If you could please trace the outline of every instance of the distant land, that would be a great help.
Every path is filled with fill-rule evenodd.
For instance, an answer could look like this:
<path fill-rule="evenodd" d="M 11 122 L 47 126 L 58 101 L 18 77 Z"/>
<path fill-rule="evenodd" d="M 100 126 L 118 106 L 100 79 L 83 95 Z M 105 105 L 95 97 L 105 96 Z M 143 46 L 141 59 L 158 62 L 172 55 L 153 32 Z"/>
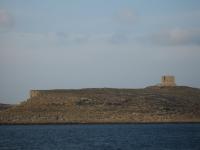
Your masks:
<path fill-rule="evenodd" d="M 0 124 L 44 124 L 75 123 L 155 123 L 178 122 L 200 122 L 200 89 L 183 86 L 152 86 L 142 89 L 126 89 L 104 88 L 97 88 L 73 90 L 32 90 L 30 93 L 30 98 L 20 104 L 1 111 L 0 112 Z"/>

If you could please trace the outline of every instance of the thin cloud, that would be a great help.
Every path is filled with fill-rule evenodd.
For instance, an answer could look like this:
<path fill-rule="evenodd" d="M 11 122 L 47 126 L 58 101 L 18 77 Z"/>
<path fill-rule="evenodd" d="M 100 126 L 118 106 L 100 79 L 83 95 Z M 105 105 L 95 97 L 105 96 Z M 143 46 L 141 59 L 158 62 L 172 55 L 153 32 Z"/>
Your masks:
<path fill-rule="evenodd" d="M 189 29 L 191 30 L 185 29 L 172 29 L 174 30 L 162 31 L 161 32 L 151 35 L 148 39 L 151 43 L 159 45 L 173 46 L 176 45 L 200 45 L 200 29 Z"/>
<path fill-rule="evenodd" d="M 14 25 L 14 19 L 12 15 L 5 10 L 4 9 L 0 9 L 0 30 L 6 30 L 10 28 Z"/>
<path fill-rule="evenodd" d="M 126 34 L 114 34 L 108 38 L 108 42 L 112 44 L 122 44 L 126 43 L 130 41 L 130 37 Z"/>
<path fill-rule="evenodd" d="M 0 34 L 0 48 L 11 47 L 25 47 L 38 48 L 42 48 L 52 46 L 67 46 L 76 45 L 78 46 L 83 45 L 83 44 L 88 42 L 89 38 L 89 36 L 84 34 L 77 34 L 61 32 L 47 32 L 43 33 L 23 32 L 14 32 L 10 31 L 12 32 L 7 32 Z"/>
<path fill-rule="evenodd" d="M 115 17 L 116 20 L 121 23 L 126 24 L 131 24 L 135 23 L 138 18 L 138 15 L 134 10 L 130 9 L 124 9 L 120 11 L 119 11 Z"/>

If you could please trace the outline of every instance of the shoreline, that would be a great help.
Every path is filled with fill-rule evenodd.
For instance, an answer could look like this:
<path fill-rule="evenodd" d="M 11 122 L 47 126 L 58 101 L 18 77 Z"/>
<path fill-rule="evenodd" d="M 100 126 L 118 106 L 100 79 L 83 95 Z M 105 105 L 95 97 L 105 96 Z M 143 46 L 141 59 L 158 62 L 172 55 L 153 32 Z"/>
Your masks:
<path fill-rule="evenodd" d="M 200 124 L 200 122 L 97 122 L 83 123 L 79 122 L 81 123 L 75 122 L 66 122 L 64 123 L 0 123 L 0 126 L 4 126 L 5 125 L 9 126 L 16 125 L 28 125 L 26 126 L 31 125 L 144 125 L 159 124 Z"/>

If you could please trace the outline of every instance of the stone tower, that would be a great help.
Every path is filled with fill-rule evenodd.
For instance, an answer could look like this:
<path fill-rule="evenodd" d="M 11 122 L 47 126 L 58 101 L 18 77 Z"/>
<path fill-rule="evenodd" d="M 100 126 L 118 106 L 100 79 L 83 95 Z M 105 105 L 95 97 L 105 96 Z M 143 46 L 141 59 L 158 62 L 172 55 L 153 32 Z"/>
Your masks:
<path fill-rule="evenodd" d="M 170 75 L 164 75 L 166 76 L 162 76 L 161 79 L 161 86 L 176 86 L 175 79 L 175 77 Z"/>

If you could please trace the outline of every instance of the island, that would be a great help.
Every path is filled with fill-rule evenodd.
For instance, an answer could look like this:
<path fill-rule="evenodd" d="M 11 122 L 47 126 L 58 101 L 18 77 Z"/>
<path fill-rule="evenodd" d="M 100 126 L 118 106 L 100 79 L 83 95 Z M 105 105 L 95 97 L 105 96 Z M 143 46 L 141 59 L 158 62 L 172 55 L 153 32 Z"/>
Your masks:
<path fill-rule="evenodd" d="M 73 123 L 77 124 L 108 123 L 177 123 L 194 122 L 192 123 L 200 122 L 200 89 L 184 86 L 177 86 L 174 82 L 174 77 L 170 76 L 164 76 L 161 80 L 161 84 L 140 89 L 128 89 L 106 88 L 97 88 L 75 89 L 66 89 L 44 90 L 30 90 L 30 96 L 27 100 L 7 109 L 0 111 L 0 124 L 68 124 Z"/>

